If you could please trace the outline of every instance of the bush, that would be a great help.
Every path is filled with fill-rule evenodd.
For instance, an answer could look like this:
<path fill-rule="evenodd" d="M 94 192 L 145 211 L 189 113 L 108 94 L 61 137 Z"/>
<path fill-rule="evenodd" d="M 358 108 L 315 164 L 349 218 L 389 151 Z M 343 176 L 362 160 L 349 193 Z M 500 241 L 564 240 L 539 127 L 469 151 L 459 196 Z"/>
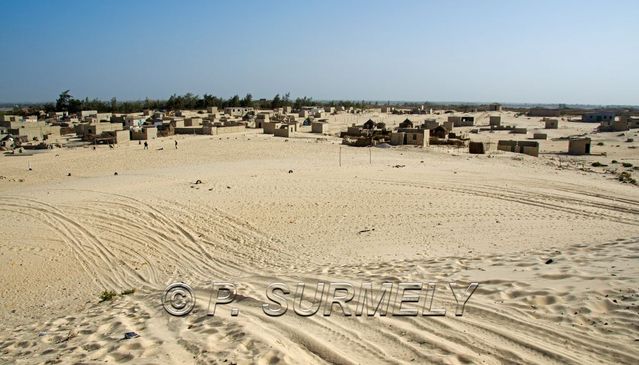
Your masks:
<path fill-rule="evenodd" d="M 603 142 L 599 142 L 598 141 L 597 146 L 604 146 L 604 143 Z"/>
<path fill-rule="evenodd" d="M 609 165 L 603 164 L 601 163 L 597 161 L 598 162 L 594 162 L 590 165 L 593 167 L 606 167 Z"/>
<path fill-rule="evenodd" d="M 133 287 L 132 289 L 128 289 L 121 292 L 121 295 L 129 295 L 134 294 L 136 290 Z"/>
<path fill-rule="evenodd" d="M 616 164 L 619 162 L 616 160 L 612 160 L 611 162 L 612 164 Z"/>
<path fill-rule="evenodd" d="M 633 138 L 629 138 L 625 141 L 628 142 L 634 142 L 634 139 Z"/>
<path fill-rule="evenodd" d="M 629 168 L 633 166 L 631 163 L 624 162 L 623 164 L 622 162 L 622 166 L 626 168 Z"/>
<path fill-rule="evenodd" d="M 117 293 L 113 291 L 108 291 L 106 290 L 102 292 L 99 297 L 100 298 L 100 302 L 103 302 L 113 300 L 117 295 Z"/>
<path fill-rule="evenodd" d="M 632 185 L 637 185 L 637 181 L 633 178 L 632 177 L 630 173 L 624 171 L 619 174 L 618 179 L 620 182 L 634 184 Z"/>

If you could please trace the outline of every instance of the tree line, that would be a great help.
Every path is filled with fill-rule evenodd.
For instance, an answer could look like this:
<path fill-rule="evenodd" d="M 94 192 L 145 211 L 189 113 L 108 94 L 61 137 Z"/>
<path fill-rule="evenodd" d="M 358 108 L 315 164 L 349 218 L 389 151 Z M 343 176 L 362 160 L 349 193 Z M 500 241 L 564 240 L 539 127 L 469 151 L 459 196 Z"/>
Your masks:
<path fill-rule="evenodd" d="M 105 112 L 118 113 L 129 113 L 140 112 L 147 109 L 168 111 L 173 110 L 205 109 L 209 107 L 217 107 L 221 109 L 227 107 L 253 107 L 259 109 L 274 109 L 282 107 L 291 107 L 295 109 L 310 106 L 342 106 L 346 108 L 364 108 L 374 106 L 378 103 L 368 103 L 364 101 L 317 101 L 305 96 L 292 99 L 289 93 L 275 95 L 272 99 L 263 99 L 255 100 L 250 93 L 242 97 L 235 95 L 227 99 L 208 94 L 200 96 L 190 93 L 182 95 L 173 94 L 167 99 L 149 99 L 134 101 L 120 101 L 115 97 L 108 100 L 91 99 L 87 98 L 81 99 L 73 97 L 69 89 L 61 92 L 54 103 L 34 104 L 22 107 L 16 106 L 11 112 L 12 114 L 25 115 L 34 114 L 41 110 L 48 112 L 63 112 L 76 113 L 82 110 L 96 110 L 101 113 Z"/>

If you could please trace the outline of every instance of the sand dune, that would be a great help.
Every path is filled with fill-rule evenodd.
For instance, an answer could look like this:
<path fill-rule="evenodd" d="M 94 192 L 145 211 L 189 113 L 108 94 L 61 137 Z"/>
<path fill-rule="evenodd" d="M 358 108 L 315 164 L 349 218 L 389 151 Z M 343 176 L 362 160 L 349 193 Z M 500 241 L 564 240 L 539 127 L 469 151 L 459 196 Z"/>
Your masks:
<path fill-rule="evenodd" d="M 7 178 L 0 183 L 0 205 L 5 223 L 0 244 L 0 269 L 4 282 L 0 292 L 0 362 L 33 363 L 314 363 L 639 363 L 639 312 L 637 288 L 639 273 L 639 189 L 572 168 L 560 168 L 549 158 L 518 157 L 502 152 L 479 157 L 452 150 L 403 148 L 372 151 L 372 164 L 368 149 L 343 148 L 341 168 L 338 164 L 339 147 L 334 140 L 280 139 L 254 135 L 240 135 L 227 138 L 193 137 L 179 141 L 181 150 L 143 151 L 138 145 L 119 146 L 114 150 L 58 150 L 29 158 L 34 171 L 25 171 L 23 159 L 3 157 L 0 163 Z M 448 309 L 446 317 L 344 316 L 336 307 L 332 316 L 299 317 L 291 311 L 280 317 L 267 317 L 261 309 L 267 284 L 280 281 L 293 287 L 302 280 L 312 290 L 316 282 L 438 282 L 433 305 Z M 195 310 L 187 317 L 172 317 L 162 308 L 161 295 L 167 284 L 182 280 L 193 287 L 197 297 Z M 230 306 L 220 306 L 214 317 L 206 315 L 213 280 L 237 283 L 239 316 L 231 317 Z M 462 286 L 480 282 L 461 317 L 454 317 L 455 303 L 446 284 L 453 281 Z M 99 304 L 98 295 L 105 290 L 120 292 L 134 288 L 136 293 Z M 141 337 L 124 340 L 124 332 L 136 331 Z M 152 147 L 172 144 L 169 139 L 154 141 Z"/>

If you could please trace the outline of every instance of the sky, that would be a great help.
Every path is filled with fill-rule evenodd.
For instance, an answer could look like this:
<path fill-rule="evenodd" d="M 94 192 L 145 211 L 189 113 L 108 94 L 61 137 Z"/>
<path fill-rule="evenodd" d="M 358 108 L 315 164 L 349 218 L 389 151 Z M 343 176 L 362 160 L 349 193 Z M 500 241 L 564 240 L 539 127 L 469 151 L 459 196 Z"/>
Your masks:
<path fill-rule="evenodd" d="M 256 100 L 290 92 L 292 98 L 306 96 L 319 100 L 381 100 L 639 105 L 639 0 L 484 0 L 480 1 L 374 0 L 168 1 L 2 0 L 0 31 L 0 102 L 33 102 L 54 101 L 61 91 L 69 89 L 74 97 L 123 100 L 164 99 L 175 93 L 212 94 L 226 98 L 251 93 Z"/>

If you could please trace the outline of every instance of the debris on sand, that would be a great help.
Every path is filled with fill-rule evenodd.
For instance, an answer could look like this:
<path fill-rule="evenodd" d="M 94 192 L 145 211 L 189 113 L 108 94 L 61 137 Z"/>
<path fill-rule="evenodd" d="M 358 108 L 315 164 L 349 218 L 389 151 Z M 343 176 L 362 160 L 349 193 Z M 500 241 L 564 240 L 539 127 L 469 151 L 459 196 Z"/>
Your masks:
<path fill-rule="evenodd" d="M 289 170 L 288 173 L 291 174 L 293 173 L 293 170 Z"/>
<path fill-rule="evenodd" d="M 126 332 L 124 335 L 123 339 L 126 340 L 141 337 L 135 332 Z"/>
<path fill-rule="evenodd" d="M 203 182 L 199 179 L 197 180 L 196 180 L 194 184 L 199 185 L 199 184 L 203 184 Z"/>
<path fill-rule="evenodd" d="M 77 336 L 77 333 L 75 329 L 70 329 L 67 335 L 67 336 L 57 341 L 57 343 L 61 343 L 66 342 L 73 338 Z"/>
<path fill-rule="evenodd" d="M 402 168 L 406 166 L 404 165 L 398 165 L 400 164 L 392 166 L 394 168 Z"/>
<path fill-rule="evenodd" d="M 550 264 L 554 262 L 555 261 L 551 258 L 547 260 L 546 259 L 545 264 Z"/>

